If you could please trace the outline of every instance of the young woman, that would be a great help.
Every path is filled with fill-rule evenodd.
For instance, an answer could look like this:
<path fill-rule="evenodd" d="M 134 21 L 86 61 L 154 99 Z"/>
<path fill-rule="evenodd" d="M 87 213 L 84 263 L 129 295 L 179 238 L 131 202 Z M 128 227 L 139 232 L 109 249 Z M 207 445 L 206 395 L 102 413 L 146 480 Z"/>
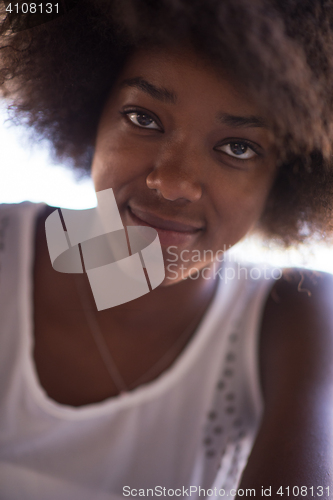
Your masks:
<path fill-rule="evenodd" d="M 32 128 L 34 138 L 48 138 L 58 159 L 90 172 L 97 192 L 112 188 L 124 226 L 147 225 L 157 229 L 167 272 L 163 284 L 138 299 L 97 312 L 86 275 L 56 273 L 51 264 L 45 236 L 45 219 L 57 208 L 39 204 L 2 205 L 0 213 L 1 234 L 0 321 L 0 440 L 0 496 L 4 499 L 104 499 L 141 496 L 223 497 L 232 496 L 330 498 L 332 494 L 333 418 L 333 353 L 332 276 L 298 270 L 275 274 L 271 268 L 246 266 L 231 262 L 226 251 L 253 230 L 288 245 L 310 238 L 331 236 L 332 194 L 332 122 L 331 76 L 333 67 L 332 2 L 216 1 L 109 2 L 84 0 L 52 22 L 42 16 L 42 24 L 27 30 L 32 17 L 22 15 L 13 33 L 6 17 L 2 23 L 1 64 L 2 91 L 16 117 Z"/>

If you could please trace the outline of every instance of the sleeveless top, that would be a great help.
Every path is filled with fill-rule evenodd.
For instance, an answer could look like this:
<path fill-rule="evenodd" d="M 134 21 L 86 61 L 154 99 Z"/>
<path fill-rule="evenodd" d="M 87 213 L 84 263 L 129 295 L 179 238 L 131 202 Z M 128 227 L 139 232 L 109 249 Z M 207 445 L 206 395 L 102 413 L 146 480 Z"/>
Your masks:
<path fill-rule="evenodd" d="M 115 500 L 126 497 L 145 496 L 153 497 L 176 496 L 193 499 L 211 497 L 231 496 L 229 490 L 237 487 L 255 439 L 263 410 L 258 369 L 258 340 L 263 309 L 275 278 L 262 272 L 260 266 L 253 267 L 226 261 L 215 295 L 191 340 L 171 366 L 156 379 L 120 396 L 112 397 L 101 402 L 78 407 L 60 404 L 49 398 L 39 381 L 33 358 L 33 295 L 34 229 L 37 215 L 46 205 L 24 202 L 19 205 L 0 205 L 0 499 L 5 500 Z"/>

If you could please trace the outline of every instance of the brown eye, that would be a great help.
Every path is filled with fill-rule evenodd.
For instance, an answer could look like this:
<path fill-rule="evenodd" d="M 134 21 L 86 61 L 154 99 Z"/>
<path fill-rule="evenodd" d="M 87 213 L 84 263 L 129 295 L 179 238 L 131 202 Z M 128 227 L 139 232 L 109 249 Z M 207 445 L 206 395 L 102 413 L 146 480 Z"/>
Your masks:
<path fill-rule="evenodd" d="M 247 143 L 243 142 L 231 142 L 223 145 L 216 149 L 222 151 L 230 156 L 240 159 L 250 159 L 256 156 L 257 156 L 257 154 Z"/>
<path fill-rule="evenodd" d="M 159 130 L 161 130 L 154 119 L 149 115 L 141 112 L 128 112 L 127 115 L 133 124 L 139 127 L 144 128 Z"/>

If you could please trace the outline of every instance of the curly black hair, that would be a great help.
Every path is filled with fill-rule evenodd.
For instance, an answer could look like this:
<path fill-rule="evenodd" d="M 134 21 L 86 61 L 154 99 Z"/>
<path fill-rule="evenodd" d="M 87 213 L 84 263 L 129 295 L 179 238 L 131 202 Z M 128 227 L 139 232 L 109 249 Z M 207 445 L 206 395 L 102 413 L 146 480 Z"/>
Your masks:
<path fill-rule="evenodd" d="M 273 131 L 279 154 L 278 173 L 257 228 L 268 238 L 273 238 L 285 245 L 296 244 L 309 238 L 328 239 L 333 235 L 332 213 L 333 205 L 333 0 L 76 0 L 67 13 L 51 21 L 45 17 L 39 25 L 31 28 L 29 16 L 22 15 L 14 30 L 4 6 L 0 7 L 0 73 L 1 95 L 8 100 L 13 119 L 32 128 L 35 139 L 45 138 L 49 140 L 56 158 L 89 172 L 92 157 L 94 140 L 101 111 L 114 82 L 132 52 L 146 44 L 174 46 L 190 42 L 195 49 L 217 66 L 226 67 L 241 81 L 245 82 L 252 96 L 261 107 Z"/>

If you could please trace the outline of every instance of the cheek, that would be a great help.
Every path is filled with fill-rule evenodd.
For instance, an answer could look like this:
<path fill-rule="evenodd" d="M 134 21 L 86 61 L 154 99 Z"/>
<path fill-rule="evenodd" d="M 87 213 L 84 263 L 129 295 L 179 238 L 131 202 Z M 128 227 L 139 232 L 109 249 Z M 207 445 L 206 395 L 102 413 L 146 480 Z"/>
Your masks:
<path fill-rule="evenodd" d="M 271 186 L 273 178 L 270 171 L 266 169 L 262 172 L 259 171 L 249 175 L 243 172 L 237 172 L 238 176 L 234 174 L 228 183 L 226 179 L 223 181 L 215 184 L 213 199 L 217 200 L 216 205 L 216 211 L 218 214 L 221 231 L 225 236 L 228 234 L 229 243 L 234 244 L 246 234 L 259 219 L 264 209 L 265 205 Z"/>
<path fill-rule="evenodd" d="M 129 183 L 146 172 L 148 173 L 153 164 L 154 152 L 154 148 L 149 145 L 141 145 L 136 141 L 116 130 L 104 135 L 97 143 L 92 165 L 92 176 L 96 191 L 106 189 L 109 187 L 116 189 L 120 188 L 124 183 Z"/>
<path fill-rule="evenodd" d="M 258 189 L 256 185 L 250 192 L 237 193 L 233 201 L 233 214 L 233 218 L 238 220 L 239 222 L 243 220 L 245 224 L 248 224 L 260 217 L 261 214 L 266 201 L 267 193 L 266 189 Z"/>

